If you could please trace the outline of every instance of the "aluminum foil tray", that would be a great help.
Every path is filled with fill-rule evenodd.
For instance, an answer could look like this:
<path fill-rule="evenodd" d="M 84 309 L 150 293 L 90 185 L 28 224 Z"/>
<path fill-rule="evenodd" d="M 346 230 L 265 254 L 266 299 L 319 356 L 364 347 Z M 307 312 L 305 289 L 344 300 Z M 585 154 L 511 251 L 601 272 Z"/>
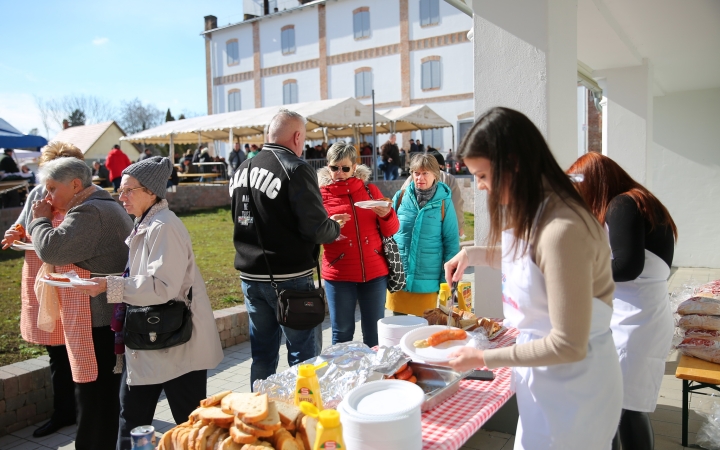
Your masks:
<path fill-rule="evenodd" d="M 447 367 L 414 362 L 410 362 L 409 365 L 412 369 L 413 373 L 417 379 L 417 384 L 425 393 L 425 400 L 421 407 L 422 412 L 429 411 L 454 395 L 460 388 L 460 382 L 466 374 L 462 374 Z"/>

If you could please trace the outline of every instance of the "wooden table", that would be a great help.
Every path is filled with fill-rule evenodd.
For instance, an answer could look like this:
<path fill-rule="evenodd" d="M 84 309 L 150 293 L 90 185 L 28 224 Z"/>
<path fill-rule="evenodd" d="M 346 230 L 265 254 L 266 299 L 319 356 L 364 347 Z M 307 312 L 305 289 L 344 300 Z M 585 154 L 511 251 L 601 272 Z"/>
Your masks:
<path fill-rule="evenodd" d="M 710 388 L 720 392 L 720 364 L 713 363 L 685 355 L 682 355 L 679 361 L 675 377 L 683 380 L 682 409 L 682 444 L 685 448 L 688 444 L 689 399 L 690 392 L 705 388 Z M 701 392 L 697 392 L 697 394 L 704 395 L 711 395 Z"/>

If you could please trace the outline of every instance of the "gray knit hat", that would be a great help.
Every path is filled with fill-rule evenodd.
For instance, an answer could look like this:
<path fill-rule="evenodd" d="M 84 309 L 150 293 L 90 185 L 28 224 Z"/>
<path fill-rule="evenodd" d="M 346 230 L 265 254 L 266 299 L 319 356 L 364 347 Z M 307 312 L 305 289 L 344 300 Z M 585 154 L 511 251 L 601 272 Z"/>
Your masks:
<path fill-rule="evenodd" d="M 126 174 L 136 178 L 141 185 L 149 190 L 159 198 L 164 199 L 167 191 L 167 184 L 172 172 L 173 163 L 166 157 L 155 156 L 133 164 L 124 169 L 122 175 Z"/>

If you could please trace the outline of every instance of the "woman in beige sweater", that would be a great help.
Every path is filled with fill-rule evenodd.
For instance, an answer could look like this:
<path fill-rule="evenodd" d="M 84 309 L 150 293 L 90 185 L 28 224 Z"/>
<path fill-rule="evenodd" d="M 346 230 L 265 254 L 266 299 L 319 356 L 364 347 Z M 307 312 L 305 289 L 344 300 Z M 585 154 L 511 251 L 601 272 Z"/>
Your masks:
<path fill-rule="evenodd" d="M 482 351 L 468 347 L 455 352 L 449 366 L 462 371 L 480 367 L 512 367 L 520 414 L 515 444 L 515 449 L 609 449 L 619 419 L 622 401 L 622 380 L 610 330 L 614 286 L 610 263 L 610 250 L 605 233 L 553 157 L 539 130 L 522 113 L 506 108 L 493 108 L 479 118 L 462 143 L 460 155 L 475 178 L 478 189 L 487 191 L 490 216 L 489 243 L 503 242 L 500 248 L 473 247 L 462 250 L 445 265 L 447 282 L 459 281 L 467 265 L 487 265 L 503 269 L 503 308 L 506 325 L 516 327 L 520 332 L 516 346 Z"/>

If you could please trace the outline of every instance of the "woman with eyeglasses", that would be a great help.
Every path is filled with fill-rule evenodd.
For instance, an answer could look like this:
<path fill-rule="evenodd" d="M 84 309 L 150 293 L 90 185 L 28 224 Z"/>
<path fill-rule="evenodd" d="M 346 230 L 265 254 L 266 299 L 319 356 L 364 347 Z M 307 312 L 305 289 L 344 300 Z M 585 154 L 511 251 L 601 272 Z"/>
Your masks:
<path fill-rule="evenodd" d="M 372 171 L 367 167 L 356 163 L 358 156 L 355 147 L 343 143 L 334 143 L 327 152 L 328 166 L 318 170 L 318 180 L 324 205 L 329 216 L 341 215 L 341 237 L 333 243 L 324 245 L 322 268 L 332 325 L 332 344 L 352 341 L 355 329 L 355 310 L 358 303 L 360 307 L 363 342 L 370 347 L 378 345 L 377 321 L 384 317 L 384 304 L 387 285 L 388 266 L 383 251 L 382 237 L 395 235 L 399 227 L 397 215 L 389 206 L 366 209 L 355 206 L 357 202 L 371 200 L 383 200 L 383 195 L 375 185 L 367 183 Z"/>
<path fill-rule="evenodd" d="M 452 258 L 459 250 L 459 236 L 458 225 L 450 187 L 442 182 L 439 164 L 431 153 L 421 154 L 417 153 L 411 158 L 410 167 L 412 182 L 394 195 L 393 204 L 400 221 L 400 229 L 395 236 L 406 276 L 406 288 L 397 292 L 387 294 L 386 307 L 396 315 L 407 314 L 422 316 L 424 311 L 436 307 L 437 295 L 443 276 L 443 264 Z"/>

